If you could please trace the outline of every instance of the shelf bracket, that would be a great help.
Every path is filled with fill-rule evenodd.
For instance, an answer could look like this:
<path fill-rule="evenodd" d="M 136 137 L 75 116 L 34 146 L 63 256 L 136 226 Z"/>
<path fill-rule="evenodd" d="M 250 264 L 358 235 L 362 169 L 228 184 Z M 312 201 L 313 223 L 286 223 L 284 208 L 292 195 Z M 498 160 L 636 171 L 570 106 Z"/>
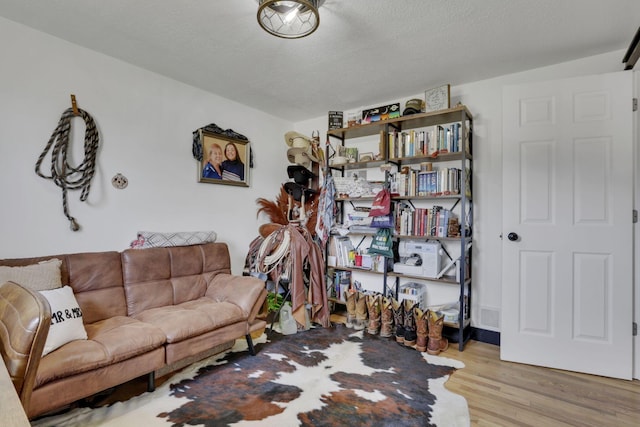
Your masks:
<path fill-rule="evenodd" d="M 363 236 L 358 244 L 356 245 L 355 250 L 357 251 L 362 243 L 363 243 L 367 236 Z"/>
<path fill-rule="evenodd" d="M 441 245 L 441 247 L 443 250 L 443 251 L 449 259 L 449 260 L 453 260 L 453 259 L 446 249 L 444 245 Z"/>
<path fill-rule="evenodd" d="M 444 245 L 440 245 L 441 248 L 450 261 L 454 260 L 453 259 L 452 257 L 446 249 Z M 428 238 L 433 236 L 430 236 L 426 238 L 425 242 L 434 241 L 439 242 L 439 239 Z"/>

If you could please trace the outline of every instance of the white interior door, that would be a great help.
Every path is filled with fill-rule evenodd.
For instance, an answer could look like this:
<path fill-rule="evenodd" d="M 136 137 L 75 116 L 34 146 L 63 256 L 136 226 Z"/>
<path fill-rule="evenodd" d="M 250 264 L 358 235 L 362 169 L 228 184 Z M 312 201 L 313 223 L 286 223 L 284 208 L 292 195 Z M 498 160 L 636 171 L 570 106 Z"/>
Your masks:
<path fill-rule="evenodd" d="M 501 358 L 505 360 L 613 377 L 630 379 L 632 374 L 632 198 L 633 192 L 632 107 L 632 72 L 614 73 L 506 87 L 503 93 L 503 245 Z"/>

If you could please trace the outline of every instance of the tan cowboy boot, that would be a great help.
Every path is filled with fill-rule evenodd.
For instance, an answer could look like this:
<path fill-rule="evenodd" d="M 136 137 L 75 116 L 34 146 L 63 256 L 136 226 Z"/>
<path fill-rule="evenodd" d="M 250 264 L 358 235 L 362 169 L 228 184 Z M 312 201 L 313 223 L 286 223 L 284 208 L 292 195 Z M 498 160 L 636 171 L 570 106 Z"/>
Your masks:
<path fill-rule="evenodd" d="M 428 331 L 428 311 L 424 312 L 418 307 L 414 308 L 414 313 L 416 324 L 416 335 L 417 333 L 416 345 L 415 347 L 417 351 L 423 352 L 427 351 Z"/>
<path fill-rule="evenodd" d="M 367 316 L 366 297 L 364 293 L 358 291 L 356 302 L 356 321 L 354 327 L 357 330 L 361 330 L 365 328 L 367 320 Z"/>
<path fill-rule="evenodd" d="M 416 326 L 414 314 L 414 308 L 418 306 L 414 301 L 406 299 L 403 301 L 404 317 L 404 328 L 405 332 L 404 337 L 404 345 L 410 347 L 415 346 L 417 337 L 416 332 Z"/>
<path fill-rule="evenodd" d="M 356 321 L 356 305 L 357 293 L 353 290 L 349 289 L 344 292 L 344 298 L 346 302 L 347 313 L 346 328 L 354 328 Z"/>
<path fill-rule="evenodd" d="M 444 315 L 430 310 L 428 310 L 427 313 L 429 333 L 428 331 L 428 337 L 427 353 L 431 355 L 437 355 L 448 348 L 448 340 L 442 337 L 442 331 L 444 324 Z"/>
<path fill-rule="evenodd" d="M 404 310 L 402 304 L 392 297 L 391 302 L 395 326 L 395 337 L 396 341 L 400 344 L 404 344 Z"/>
<path fill-rule="evenodd" d="M 378 294 L 366 295 L 366 300 L 368 311 L 369 321 L 368 325 L 367 332 L 374 335 L 379 333 L 380 328 L 381 312 L 381 296 Z"/>
<path fill-rule="evenodd" d="M 391 298 L 386 297 L 382 297 L 381 322 L 380 337 L 390 337 L 394 335 L 393 327 L 394 319 L 393 315 L 392 302 Z"/>

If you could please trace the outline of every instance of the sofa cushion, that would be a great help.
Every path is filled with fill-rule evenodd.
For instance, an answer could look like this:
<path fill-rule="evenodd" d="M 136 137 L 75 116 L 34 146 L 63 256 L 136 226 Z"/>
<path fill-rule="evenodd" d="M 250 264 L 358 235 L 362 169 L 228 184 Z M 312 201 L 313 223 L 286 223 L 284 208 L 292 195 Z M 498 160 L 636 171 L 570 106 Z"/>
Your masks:
<path fill-rule="evenodd" d="M 143 322 L 152 324 L 163 330 L 167 338 L 167 343 L 175 343 L 213 330 L 246 319 L 239 307 L 231 303 L 225 302 L 216 302 L 206 296 L 198 299 L 173 306 L 160 307 L 147 310 L 136 315 L 135 318 Z"/>
<path fill-rule="evenodd" d="M 203 245 L 159 248 L 152 248 L 141 250 L 129 249 L 122 252 L 122 261 L 123 279 L 127 302 L 128 316 L 135 316 L 147 310 L 178 304 L 204 296 L 210 277 L 223 273 L 230 274 L 230 259 L 227 245 L 223 243 L 208 243 Z"/>
<path fill-rule="evenodd" d="M 247 316 L 246 315 L 239 306 L 230 302 L 219 302 L 207 297 L 203 297 L 196 300 L 189 301 L 181 304 L 178 306 L 190 310 L 195 310 L 202 316 L 207 317 L 213 329 L 218 328 L 241 321 L 247 321 Z"/>
<path fill-rule="evenodd" d="M 123 285 L 120 253 L 113 251 L 107 252 L 83 253 L 72 254 L 65 257 L 68 270 L 69 282 L 72 287 L 83 312 L 84 321 L 86 324 L 93 323 L 116 316 L 127 316 L 126 305 Z"/>
<path fill-rule="evenodd" d="M 42 261 L 38 263 L 24 266 L 16 266 L 12 267 L 6 266 L 0 266 L 0 284 L 10 281 L 17 283 L 32 290 L 37 291 L 59 288 L 62 286 L 61 277 L 61 268 L 62 260 L 55 258 Z"/>
<path fill-rule="evenodd" d="M 163 345 L 166 340 L 165 334 L 159 328 L 128 317 L 118 316 L 98 322 L 85 325 L 88 336 L 88 340 L 74 341 L 61 347 L 42 358 L 38 371 L 36 381 L 36 387 L 51 381 L 99 368 L 146 353 Z"/>
<path fill-rule="evenodd" d="M 39 292 L 45 297 L 49 303 L 51 311 L 51 322 L 42 355 L 46 355 L 52 351 L 69 342 L 76 340 L 82 340 L 87 339 L 87 334 L 83 324 L 82 312 L 70 286 L 65 286 L 57 289 L 45 290 Z"/>

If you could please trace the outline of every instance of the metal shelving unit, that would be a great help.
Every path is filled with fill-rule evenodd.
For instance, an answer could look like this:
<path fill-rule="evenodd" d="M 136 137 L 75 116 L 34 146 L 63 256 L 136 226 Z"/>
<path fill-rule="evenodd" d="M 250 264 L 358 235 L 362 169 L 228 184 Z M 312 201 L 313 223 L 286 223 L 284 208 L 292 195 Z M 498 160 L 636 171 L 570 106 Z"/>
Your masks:
<path fill-rule="evenodd" d="M 438 283 L 459 287 L 458 302 L 459 310 L 458 321 L 445 323 L 445 335 L 450 339 L 457 342 L 459 351 L 463 350 L 464 346 L 471 336 L 471 311 L 472 281 L 471 277 L 472 253 L 470 246 L 473 240 L 471 222 L 473 217 L 472 188 L 471 174 L 473 169 L 472 138 L 473 117 L 465 105 L 460 105 L 449 109 L 433 112 L 416 114 L 388 120 L 358 125 L 346 128 L 328 130 L 327 136 L 336 140 L 343 147 L 349 139 L 378 135 L 384 139 L 384 159 L 365 162 L 348 163 L 340 166 L 329 166 L 330 152 L 326 152 L 327 168 L 339 172 L 343 177 L 346 170 L 378 167 L 385 163 L 392 163 L 399 171 L 402 167 L 427 162 L 434 163 L 459 162 L 461 173 L 459 194 L 438 196 L 394 196 L 391 201 L 417 201 L 434 204 L 444 200 L 452 201 L 460 213 L 460 237 L 440 237 L 416 235 L 395 235 L 395 239 L 436 240 L 446 245 L 459 245 L 460 261 L 456 275 L 443 277 L 439 279 L 395 273 L 391 271 L 380 272 L 383 280 L 383 288 L 386 293 L 390 281 L 394 281 L 395 293 L 397 297 L 400 278 L 429 283 Z M 395 131 L 399 132 L 457 122 L 461 123 L 460 151 L 454 152 L 440 153 L 436 156 L 390 157 L 389 148 L 387 143 L 389 134 Z M 344 220 L 344 202 L 363 201 L 372 201 L 373 197 L 363 198 L 343 198 L 335 199 L 340 205 L 340 220 Z M 351 270 L 347 267 L 337 267 L 343 270 Z M 386 173 L 384 177 L 388 180 L 390 174 Z"/>

